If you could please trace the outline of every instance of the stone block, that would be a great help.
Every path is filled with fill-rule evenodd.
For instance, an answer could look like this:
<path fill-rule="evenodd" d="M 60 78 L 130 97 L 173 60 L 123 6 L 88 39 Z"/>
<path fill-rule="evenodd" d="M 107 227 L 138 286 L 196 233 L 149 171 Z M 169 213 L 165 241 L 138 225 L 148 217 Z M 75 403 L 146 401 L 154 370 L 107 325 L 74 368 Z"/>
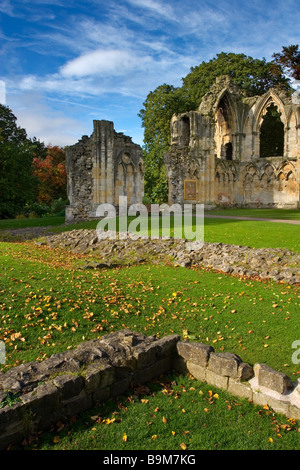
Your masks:
<path fill-rule="evenodd" d="M 252 378 L 254 374 L 254 370 L 253 367 L 248 364 L 243 362 L 244 363 L 239 364 L 238 369 L 238 378 L 242 381 L 246 381 Z"/>
<path fill-rule="evenodd" d="M 92 403 L 92 399 L 91 395 L 87 395 L 84 389 L 82 389 L 79 394 L 61 402 L 61 415 L 66 416 L 72 416 L 80 413 L 91 407 Z"/>
<path fill-rule="evenodd" d="M 227 353 L 211 353 L 208 364 L 208 369 L 212 371 L 221 376 L 225 377 L 238 378 L 240 374 L 238 373 L 239 367 L 242 362 L 241 358 L 235 354 Z"/>
<path fill-rule="evenodd" d="M 100 364 L 95 364 L 88 367 L 85 372 L 84 376 L 87 386 L 90 381 L 95 381 L 100 389 L 105 388 L 113 384 L 115 380 L 115 369 L 112 365 L 105 363 L 98 363 Z"/>
<path fill-rule="evenodd" d="M 252 389 L 250 385 L 246 383 L 241 383 L 240 381 L 232 380 L 234 379 L 229 378 L 228 387 L 228 392 L 235 396 L 236 396 L 250 400 L 252 400 L 253 396 L 253 392 Z"/>
<path fill-rule="evenodd" d="M 107 388 L 102 388 L 97 390 L 97 391 L 90 396 L 92 396 L 93 404 L 98 404 L 104 401 L 110 397 L 111 395 L 111 390 L 109 386 L 105 387 Z"/>
<path fill-rule="evenodd" d="M 113 398 L 114 397 L 124 394 L 129 388 L 132 384 L 133 378 L 131 374 L 128 374 L 127 377 L 125 377 L 119 380 L 112 384 L 110 388 L 110 394 Z"/>
<path fill-rule="evenodd" d="M 211 385 L 212 385 L 221 389 L 227 390 L 229 378 L 225 376 L 220 375 L 211 370 L 207 369 L 206 372 L 206 382 Z"/>
<path fill-rule="evenodd" d="M 6 450 L 10 444 L 14 444 L 19 442 L 24 439 L 25 435 L 24 423 L 23 420 L 21 407 L 18 405 L 11 407 L 7 406 L 1 409 L 0 410 L 0 450 Z"/>
<path fill-rule="evenodd" d="M 293 405 L 289 405 L 288 411 L 287 413 L 287 417 L 293 419 L 295 419 L 300 421 L 300 408 L 297 407 Z"/>
<path fill-rule="evenodd" d="M 178 357 L 174 357 L 172 363 L 172 368 L 176 371 L 181 374 L 185 374 L 188 373 L 187 364 L 186 360 L 183 357 L 179 356 Z"/>
<path fill-rule="evenodd" d="M 181 356 L 186 360 L 203 367 L 207 366 L 210 354 L 214 352 L 214 348 L 212 346 L 206 345 L 202 343 L 191 343 L 187 341 L 179 341 L 177 344 L 177 353 Z"/>
<path fill-rule="evenodd" d="M 206 367 L 204 367 L 202 366 L 189 361 L 187 361 L 186 366 L 189 373 L 198 380 L 204 382 L 206 381 Z"/>
<path fill-rule="evenodd" d="M 154 343 L 148 344 L 141 344 L 137 346 L 136 347 L 133 352 L 133 356 L 136 360 L 136 368 L 138 369 L 142 369 L 149 366 L 151 364 L 155 363 L 157 360 L 161 351 L 161 349 L 160 345 L 155 342 Z"/>
<path fill-rule="evenodd" d="M 60 395 L 61 401 L 67 400 L 73 397 L 78 395 L 81 391 L 83 387 L 83 380 L 81 376 L 74 376 L 69 374 L 67 375 L 60 375 L 53 379 L 54 385 L 58 388 Z"/>
<path fill-rule="evenodd" d="M 270 406 L 275 413 L 278 413 L 286 416 L 289 410 L 289 403 L 280 399 L 277 399 L 271 396 L 268 399 L 268 406 Z"/>
<path fill-rule="evenodd" d="M 154 343 L 160 347 L 160 357 L 169 357 L 175 353 L 176 351 L 176 346 L 180 339 L 180 335 L 169 335 L 162 338 L 156 340 Z"/>
<path fill-rule="evenodd" d="M 133 374 L 133 385 L 140 384 L 150 381 L 154 378 L 171 370 L 173 365 L 171 357 L 164 357 L 147 367 L 142 369 L 137 369 Z"/>
<path fill-rule="evenodd" d="M 53 383 L 49 382 L 39 386 L 33 391 L 23 395 L 20 398 L 23 404 L 22 411 L 27 415 L 27 423 L 34 427 L 34 428 L 43 430 L 49 426 L 59 418 L 61 414 L 60 407 L 60 397 L 58 389 Z"/>
<path fill-rule="evenodd" d="M 254 404 L 261 406 L 269 405 L 268 404 L 268 402 L 269 396 L 261 392 L 257 391 L 253 391 L 252 399 Z"/>
<path fill-rule="evenodd" d="M 265 364 L 256 364 L 254 367 L 254 373 L 256 378 L 258 382 L 258 386 L 262 386 L 268 388 L 277 392 L 280 394 L 284 394 L 292 389 L 293 385 L 289 377 L 285 374 L 274 370 Z"/>

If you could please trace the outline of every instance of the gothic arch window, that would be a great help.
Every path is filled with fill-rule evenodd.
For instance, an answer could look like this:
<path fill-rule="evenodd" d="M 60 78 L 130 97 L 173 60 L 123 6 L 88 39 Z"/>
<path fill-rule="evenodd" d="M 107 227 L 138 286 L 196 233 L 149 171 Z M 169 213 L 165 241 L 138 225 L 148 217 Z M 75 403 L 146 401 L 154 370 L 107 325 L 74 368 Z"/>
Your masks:
<path fill-rule="evenodd" d="M 281 119 L 281 115 L 277 107 L 273 102 L 268 107 L 266 112 L 263 118 L 260 128 L 260 157 L 264 158 L 267 157 L 272 157 L 283 156 L 284 152 L 284 125 Z"/>
<path fill-rule="evenodd" d="M 183 116 L 181 120 L 181 137 L 182 145 L 183 145 L 187 147 L 189 146 L 190 138 L 190 120 L 188 116 Z"/>
<path fill-rule="evenodd" d="M 234 125 L 233 112 L 231 104 L 229 99 L 226 93 L 225 93 L 220 100 L 218 106 L 215 116 L 215 128 L 216 150 L 217 156 L 222 159 L 229 160 L 233 160 L 233 150 L 232 135 L 234 131 Z"/>

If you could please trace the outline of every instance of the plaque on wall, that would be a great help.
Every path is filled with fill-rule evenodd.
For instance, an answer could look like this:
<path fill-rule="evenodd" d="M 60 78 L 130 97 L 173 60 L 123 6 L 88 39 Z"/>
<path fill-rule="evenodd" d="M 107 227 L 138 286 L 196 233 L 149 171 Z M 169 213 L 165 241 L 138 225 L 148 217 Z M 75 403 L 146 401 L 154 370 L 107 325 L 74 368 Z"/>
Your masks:
<path fill-rule="evenodd" d="M 197 187 L 197 183 L 196 180 L 184 180 L 184 199 L 189 200 L 196 200 Z"/>

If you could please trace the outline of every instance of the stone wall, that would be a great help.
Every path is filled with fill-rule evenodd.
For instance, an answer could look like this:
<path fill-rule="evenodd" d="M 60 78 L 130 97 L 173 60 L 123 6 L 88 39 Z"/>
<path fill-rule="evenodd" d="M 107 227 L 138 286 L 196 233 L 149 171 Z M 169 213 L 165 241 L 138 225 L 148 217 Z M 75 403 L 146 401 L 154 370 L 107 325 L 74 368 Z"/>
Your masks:
<path fill-rule="evenodd" d="M 103 238 L 98 237 L 95 230 L 82 229 L 74 230 L 55 235 L 48 236 L 42 243 L 46 243 L 51 247 L 56 248 L 67 249 L 75 253 L 93 254 L 93 259 L 87 265 L 83 265 L 81 269 L 98 269 L 142 263 L 146 261 L 157 262 L 173 262 L 175 266 L 189 267 L 196 266 L 213 269 L 220 272 L 237 276 L 245 276 L 250 278 L 271 279 L 277 282 L 282 282 L 295 285 L 300 285 L 300 253 L 295 253 L 286 249 L 274 248 L 266 248 L 256 249 L 245 246 L 240 246 L 218 243 L 211 243 L 198 241 L 192 242 L 185 239 L 158 239 L 142 238 L 132 239 L 128 236 L 124 238 L 115 238 L 113 232 L 104 232 Z"/>
<path fill-rule="evenodd" d="M 115 131 L 112 121 L 94 121 L 94 131 L 90 137 L 85 136 L 76 144 L 68 148 L 66 152 L 67 191 L 70 205 L 66 209 L 66 221 L 73 221 L 96 218 L 98 205 L 107 203 L 117 207 L 119 203 L 119 197 L 126 196 L 128 204 L 141 203 L 144 193 L 144 166 L 142 150 L 140 146 L 132 142 L 131 138 Z"/>
<path fill-rule="evenodd" d="M 270 90 L 262 96 L 247 97 L 231 82 L 230 77 L 223 76 L 218 78 L 207 94 L 203 97 L 198 110 L 174 115 L 171 121 L 171 134 L 170 149 L 164 156 L 169 186 L 169 204 L 204 203 L 207 209 L 218 206 L 300 208 L 300 106 L 284 93 L 274 89 Z M 273 148 L 262 152 L 261 147 L 261 131 L 265 116 L 271 108 L 278 111 L 278 117 L 283 129 L 283 138 L 280 149 L 276 154 L 272 154 Z"/>
<path fill-rule="evenodd" d="M 195 378 L 227 391 L 231 394 L 251 400 L 254 404 L 270 406 L 274 411 L 295 419 L 300 419 L 300 382 L 292 383 L 288 376 L 272 369 L 264 364 L 257 364 L 253 367 L 243 361 L 239 356 L 229 353 L 216 353 L 213 347 L 205 344 L 181 341 L 179 335 L 171 335 L 158 339 L 125 329 L 81 344 L 73 350 L 54 355 L 42 362 L 32 362 L 15 367 L 0 375 L 0 449 L 6 449 L 9 445 L 21 442 L 24 438 L 46 429 L 63 417 L 73 416 L 94 406 L 106 399 L 126 392 L 132 386 L 144 383 L 162 374 L 175 370 L 180 373 L 191 373 Z"/>

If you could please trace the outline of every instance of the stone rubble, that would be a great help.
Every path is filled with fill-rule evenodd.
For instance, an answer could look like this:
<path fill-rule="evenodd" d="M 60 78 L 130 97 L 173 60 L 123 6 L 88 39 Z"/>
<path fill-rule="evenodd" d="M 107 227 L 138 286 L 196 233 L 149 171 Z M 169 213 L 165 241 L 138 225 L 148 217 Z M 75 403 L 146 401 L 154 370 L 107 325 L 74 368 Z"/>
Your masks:
<path fill-rule="evenodd" d="M 168 260 L 176 266 L 187 267 L 199 266 L 212 269 L 227 274 L 264 279 L 271 279 L 277 282 L 282 282 L 295 285 L 300 283 L 300 253 L 292 252 L 286 249 L 274 248 L 263 248 L 257 249 L 246 246 L 241 246 L 219 243 L 210 243 L 198 241 L 192 242 L 185 239 L 175 239 L 167 238 L 153 239 L 146 237 L 134 237 L 130 238 L 130 234 L 126 234 L 124 239 L 111 232 L 106 232 L 98 238 L 96 230 L 80 229 L 47 236 L 41 241 L 35 243 L 47 244 L 51 247 L 67 249 L 75 253 L 92 254 L 93 258 L 90 264 L 81 267 L 87 269 L 114 267 L 122 265 L 130 265 L 148 261 L 157 263 Z"/>

